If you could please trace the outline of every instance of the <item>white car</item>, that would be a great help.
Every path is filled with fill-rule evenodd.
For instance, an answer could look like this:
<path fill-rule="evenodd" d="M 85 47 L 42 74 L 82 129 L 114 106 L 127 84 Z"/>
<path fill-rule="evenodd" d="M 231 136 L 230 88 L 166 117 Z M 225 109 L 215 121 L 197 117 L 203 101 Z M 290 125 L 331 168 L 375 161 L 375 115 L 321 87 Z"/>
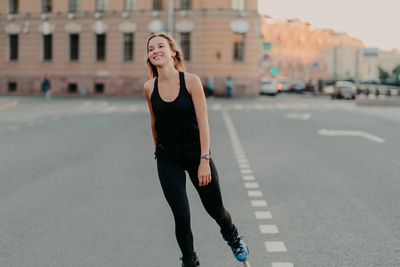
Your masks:
<path fill-rule="evenodd" d="M 351 99 L 355 99 L 356 94 L 357 90 L 356 86 L 354 83 L 347 81 L 338 81 L 335 83 L 334 90 L 332 97 L 333 99 L 338 98 Z"/>
<path fill-rule="evenodd" d="M 261 94 L 270 95 L 275 96 L 278 92 L 278 81 L 274 79 L 270 80 L 266 79 L 262 79 L 261 82 Z"/>

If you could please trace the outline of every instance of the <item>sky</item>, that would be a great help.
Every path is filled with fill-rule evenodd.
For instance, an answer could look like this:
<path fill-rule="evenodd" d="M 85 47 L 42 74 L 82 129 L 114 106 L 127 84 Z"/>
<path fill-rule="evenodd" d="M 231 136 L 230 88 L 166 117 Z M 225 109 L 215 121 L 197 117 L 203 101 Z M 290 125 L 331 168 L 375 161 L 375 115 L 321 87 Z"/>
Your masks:
<path fill-rule="evenodd" d="M 304 22 L 308 22 L 315 27 L 332 29 L 341 32 L 346 32 L 351 36 L 359 39 L 363 41 L 366 47 L 377 47 L 381 49 L 388 50 L 395 48 L 400 48 L 400 0 L 300 0 L 258 0 L 258 7 L 259 13 L 268 15 L 274 18 L 284 18 L 288 19 L 297 18 Z"/>

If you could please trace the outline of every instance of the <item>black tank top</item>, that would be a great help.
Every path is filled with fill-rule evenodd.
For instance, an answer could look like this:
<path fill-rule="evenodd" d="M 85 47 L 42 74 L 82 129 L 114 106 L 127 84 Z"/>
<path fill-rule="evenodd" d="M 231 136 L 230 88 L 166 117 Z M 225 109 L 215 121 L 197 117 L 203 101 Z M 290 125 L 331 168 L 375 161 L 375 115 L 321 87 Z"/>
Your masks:
<path fill-rule="evenodd" d="M 162 149 L 170 151 L 185 150 L 185 148 L 192 150 L 200 150 L 199 128 L 192 99 L 186 87 L 184 76 L 184 72 L 179 72 L 179 83 L 180 83 L 178 96 L 173 101 L 169 102 L 164 101 L 159 94 L 158 85 L 158 77 L 155 78 L 154 87 L 151 97 L 151 102 L 155 118 L 155 129 L 157 136 L 157 144 L 156 155 L 158 150 Z"/>

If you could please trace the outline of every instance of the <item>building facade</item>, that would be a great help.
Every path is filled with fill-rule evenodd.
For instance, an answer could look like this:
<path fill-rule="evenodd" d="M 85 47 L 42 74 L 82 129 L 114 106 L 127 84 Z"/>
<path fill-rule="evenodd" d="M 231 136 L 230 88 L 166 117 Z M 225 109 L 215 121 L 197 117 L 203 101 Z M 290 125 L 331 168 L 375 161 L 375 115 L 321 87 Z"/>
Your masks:
<path fill-rule="evenodd" d="M 2 0 L 0 6 L 0 94 L 36 95 L 41 93 L 41 83 L 46 75 L 50 81 L 53 93 L 63 95 L 141 95 L 143 82 L 148 78 L 145 67 L 146 51 L 146 40 L 153 32 L 170 31 L 182 48 L 188 71 L 198 74 L 205 83 L 207 77 L 213 76 L 216 84 L 216 94 L 224 94 L 224 79 L 228 76 L 234 77 L 234 95 L 257 95 L 259 91 L 258 78 L 260 60 L 260 18 L 257 12 L 257 0 L 130 0 Z"/>
<path fill-rule="evenodd" d="M 262 63 L 264 76 L 288 78 L 293 79 L 301 79 L 305 81 L 315 81 L 319 79 L 325 80 L 340 79 L 359 79 L 362 73 L 363 49 L 363 42 L 343 33 L 338 33 L 330 29 L 324 29 L 315 27 L 306 22 L 303 22 L 298 19 L 274 19 L 266 16 L 262 18 L 262 33 L 264 42 L 263 61 Z"/>

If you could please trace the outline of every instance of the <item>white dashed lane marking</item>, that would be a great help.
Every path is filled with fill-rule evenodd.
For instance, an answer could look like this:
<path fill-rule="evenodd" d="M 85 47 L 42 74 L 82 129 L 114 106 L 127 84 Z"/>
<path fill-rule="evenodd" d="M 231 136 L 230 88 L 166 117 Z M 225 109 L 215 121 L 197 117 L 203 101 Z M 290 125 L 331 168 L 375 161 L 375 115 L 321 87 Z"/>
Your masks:
<path fill-rule="evenodd" d="M 256 182 L 245 182 L 245 184 L 244 182 L 245 188 L 250 189 L 259 188 L 259 184 Z"/>
<path fill-rule="evenodd" d="M 255 214 L 256 219 L 271 219 L 272 217 L 271 213 L 267 211 L 256 211 Z"/>
<path fill-rule="evenodd" d="M 263 220 L 271 220 L 272 216 L 270 212 L 262 209 L 264 209 L 268 207 L 266 200 L 262 199 L 264 193 L 259 189 L 259 185 L 253 173 L 234 126 L 230 117 L 226 110 L 222 109 L 222 114 L 229 133 L 232 145 L 236 158 L 238 166 L 244 182 L 244 186 L 247 190 L 248 197 L 250 198 L 250 203 L 252 207 L 260 209 L 254 213 L 257 220 L 261 222 L 266 222 Z M 266 251 L 269 253 L 278 252 L 286 252 L 287 250 L 283 241 L 267 241 L 265 244 Z M 278 227 L 274 224 L 260 224 L 259 227 L 260 234 L 271 235 L 279 234 Z M 272 267 L 294 267 L 293 263 L 287 262 L 271 262 Z M 234 110 L 239 110 L 243 109 L 243 106 L 234 105 Z M 263 106 L 257 106 L 256 109 L 263 109 Z"/>
<path fill-rule="evenodd" d="M 251 200 L 251 205 L 254 207 L 267 207 L 267 202 L 264 200 Z"/>
<path fill-rule="evenodd" d="M 275 234 L 279 233 L 278 229 L 276 225 L 260 225 L 260 232 L 263 234 Z"/>
<path fill-rule="evenodd" d="M 264 243 L 268 252 L 285 252 L 287 251 L 286 247 L 284 243 L 280 241 L 268 241 Z"/>
<path fill-rule="evenodd" d="M 252 175 L 244 175 L 243 178 L 244 181 L 254 181 L 255 179 L 256 178 Z"/>

